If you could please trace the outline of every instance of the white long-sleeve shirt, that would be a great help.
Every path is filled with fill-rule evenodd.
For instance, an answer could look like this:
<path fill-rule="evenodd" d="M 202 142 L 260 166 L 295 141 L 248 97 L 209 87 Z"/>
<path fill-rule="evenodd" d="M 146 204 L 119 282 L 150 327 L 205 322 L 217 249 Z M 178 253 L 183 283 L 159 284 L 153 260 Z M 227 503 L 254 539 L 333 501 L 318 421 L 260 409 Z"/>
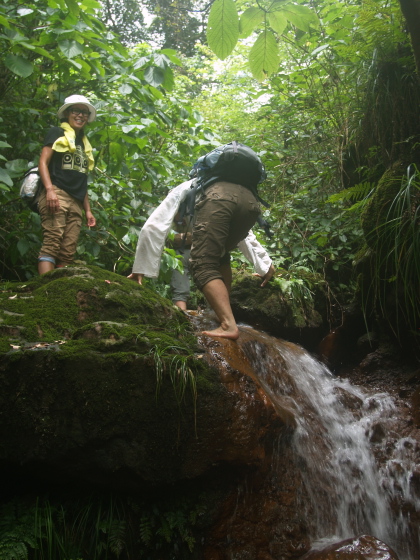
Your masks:
<path fill-rule="evenodd" d="M 172 189 L 162 203 L 154 210 L 145 223 L 139 234 L 135 257 L 132 272 L 152 278 L 157 278 L 159 274 L 160 262 L 166 239 L 171 229 L 176 214 L 180 205 L 185 198 L 191 186 L 192 180 L 189 180 Z M 258 241 L 251 230 L 246 238 L 238 243 L 238 248 L 252 265 L 257 273 L 263 276 L 267 273 L 272 263 L 271 259 L 268 254 Z"/>

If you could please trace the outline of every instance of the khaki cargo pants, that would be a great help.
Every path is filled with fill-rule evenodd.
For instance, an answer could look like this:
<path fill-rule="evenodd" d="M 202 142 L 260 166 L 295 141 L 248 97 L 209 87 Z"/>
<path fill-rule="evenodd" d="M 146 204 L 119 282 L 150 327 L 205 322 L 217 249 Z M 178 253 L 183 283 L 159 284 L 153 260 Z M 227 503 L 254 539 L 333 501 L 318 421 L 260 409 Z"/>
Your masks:
<path fill-rule="evenodd" d="M 38 257 L 43 260 L 49 260 L 57 265 L 68 265 L 72 263 L 76 250 L 82 223 L 83 209 L 83 203 L 62 190 L 54 186 L 54 189 L 59 199 L 60 204 L 60 208 L 58 212 L 52 213 L 48 210 L 46 203 L 46 192 L 43 188 L 39 201 L 39 210 L 41 218 L 41 224 L 43 232 L 43 243 Z M 51 257 L 47 259 L 43 257 Z"/>

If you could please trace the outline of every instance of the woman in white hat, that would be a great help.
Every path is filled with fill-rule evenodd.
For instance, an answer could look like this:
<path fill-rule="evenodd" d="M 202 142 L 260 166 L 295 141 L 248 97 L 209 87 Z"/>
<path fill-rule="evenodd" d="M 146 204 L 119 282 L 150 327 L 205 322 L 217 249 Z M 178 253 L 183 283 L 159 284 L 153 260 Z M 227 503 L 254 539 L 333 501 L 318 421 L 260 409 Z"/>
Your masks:
<path fill-rule="evenodd" d="M 83 209 L 86 216 L 88 227 L 96 226 L 96 221 L 91 211 L 87 189 L 87 172 L 95 167 L 91 146 L 84 132 L 85 125 L 96 119 L 96 109 L 85 96 L 73 95 L 67 98 L 57 113 L 62 125 L 51 128 L 46 135 L 38 166 L 44 188 L 39 198 L 39 209 L 43 232 L 43 241 L 38 260 L 38 273 L 42 274 L 52 270 L 56 267 L 62 267 L 71 264 L 76 250 L 82 222 Z"/>

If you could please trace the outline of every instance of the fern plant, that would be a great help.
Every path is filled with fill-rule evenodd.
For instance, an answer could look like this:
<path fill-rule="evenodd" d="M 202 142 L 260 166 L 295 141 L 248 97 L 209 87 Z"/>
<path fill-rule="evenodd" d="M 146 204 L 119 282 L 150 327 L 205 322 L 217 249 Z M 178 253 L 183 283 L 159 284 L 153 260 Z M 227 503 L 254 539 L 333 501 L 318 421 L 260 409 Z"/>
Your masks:
<path fill-rule="evenodd" d="M 0 506 L 0 556 L 1 560 L 28 560 L 28 550 L 37 548 L 37 542 L 34 524 L 34 510 L 18 500 L 14 500 Z"/>

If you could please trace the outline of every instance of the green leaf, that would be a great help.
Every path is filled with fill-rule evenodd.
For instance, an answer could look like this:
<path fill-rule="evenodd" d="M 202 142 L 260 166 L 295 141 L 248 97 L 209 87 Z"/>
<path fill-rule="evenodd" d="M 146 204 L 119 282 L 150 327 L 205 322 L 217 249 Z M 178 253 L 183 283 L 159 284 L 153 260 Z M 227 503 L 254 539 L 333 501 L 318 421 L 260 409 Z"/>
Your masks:
<path fill-rule="evenodd" d="M 4 62 L 5 66 L 15 74 L 24 78 L 28 77 L 33 73 L 34 69 L 33 65 L 30 61 L 23 57 L 18 55 L 9 54 L 5 57 Z"/>
<path fill-rule="evenodd" d="M 41 47 L 35 47 L 33 51 L 52 60 L 54 60 L 54 56 L 49 52 L 43 48 Z"/>
<path fill-rule="evenodd" d="M 27 239 L 23 238 L 21 238 L 17 243 L 17 248 L 21 256 L 24 256 L 28 251 L 30 247 L 30 245 Z"/>
<path fill-rule="evenodd" d="M 96 1 L 97 0 L 83 0 L 83 6 L 85 6 L 89 8 L 93 11 L 95 10 L 99 10 L 103 7 L 101 3 Z"/>
<path fill-rule="evenodd" d="M 313 56 L 314 56 L 323 51 L 329 47 L 329 44 L 325 44 L 325 45 L 320 46 L 313 50 L 311 54 Z"/>
<path fill-rule="evenodd" d="M 58 44 L 60 49 L 65 56 L 70 59 L 83 53 L 84 49 L 83 45 L 74 40 L 69 40 L 65 39 L 67 40 L 59 41 Z"/>
<path fill-rule="evenodd" d="M 79 6 L 76 0 L 65 0 L 65 2 L 71 14 L 77 16 L 79 15 Z"/>
<path fill-rule="evenodd" d="M 122 160 L 124 153 L 123 147 L 120 143 L 114 142 L 110 142 L 109 147 L 109 151 L 110 155 L 118 161 L 122 161 Z"/>
<path fill-rule="evenodd" d="M 162 69 L 161 68 L 153 67 L 149 66 L 144 72 L 144 79 L 145 79 L 147 83 L 156 87 L 162 84 L 164 80 L 164 73 Z"/>
<path fill-rule="evenodd" d="M 182 62 L 181 61 L 176 55 L 176 51 L 171 49 L 162 49 L 160 52 L 166 55 L 170 60 L 170 61 L 178 66 L 182 66 Z"/>
<path fill-rule="evenodd" d="M 11 187 L 13 186 L 13 182 L 10 176 L 5 170 L 0 168 L 0 183 L 3 183 L 8 186 Z"/>
<path fill-rule="evenodd" d="M 268 13 L 268 20 L 270 25 L 274 31 L 279 34 L 282 34 L 286 27 L 288 23 L 287 17 L 284 12 L 280 11 L 274 11 Z"/>
<path fill-rule="evenodd" d="M 129 229 L 128 227 L 124 226 L 119 226 L 115 228 L 115 234 L 117 239 L 120 240 L 125 236 Z"/>
<path fill-rule="evenodd" d="M 171 68 L 166 68 L 164 72 L 164 80 L 162 84 L 163 87 L 168 91 L 172 91 L 175 83 L 173 72 Z"/>
<path fill-rule="evenodd" d="M 287 19 L 300 30 L 308 32 L 310 31 L 310 26 L 314 27 L 318 27 L 318 20 L 315 12 L 306 6 L 290 4 L 286 4 L 282 9 Z"/>
<path fill-rule="evenodd" d="M 4 141 L 1 141 L 0 139 L 0 148 L 11 148 L 12 146 L 8 143 Z"/>
<path fill-rule="evenodd" d="M 240 21 L 240 34 L 241 38 L 245 38 L 249 36 L 252 32 L 261 22 L 263 20 L 264 14 L 263 10 L 257 7 L 250 7 L 241 14 Z"/>
<path fill-rule="evenodd" d="M 133 89 L 131 85 L 127 84 L 124 84 L 120 86 L 118 91 L 123 95 L 127 95 L 131 94 Z"/>
<path fill-rule="evenodd" d="M 260 34 L 257 40 L 251 49 L 249 57 L 250 68 L 254 77 L 260 81 L 274 72 L 278 69 L 280 61 L 278 47 L 274 34 L 270 30 L 266 30 Z"/>
<path fill-rule="evenodd" d="M 163 69 L 167 67 L 168 65 L 168 58 L 163 54 L 156 53 L 154 56 L 154 61 L 156 65 L 157 66 Z"/>
<path fill-rule="evenodd" d="M 210 49 L 223 61 L 233 50 L 237 42 L 239 35 L 239 21 L 235 3 L 231 0 L 216 0 L 213 4 L 210 11 L 207 28 L 207 39 Z"/>
<path fill-rule="evenodd" d="M 10 25 L 9 20 L 1 15 L 0 16 L 0 25 L 1 25 L 5 27 L 10 29 Z"/>
<path fill-rule="evenodd" d="M 81 70 L 82 69 L 82 65 L 79 63 L 73 60 L 69 59 L 69 62 L 75 66 L 78 70 Z"/>

